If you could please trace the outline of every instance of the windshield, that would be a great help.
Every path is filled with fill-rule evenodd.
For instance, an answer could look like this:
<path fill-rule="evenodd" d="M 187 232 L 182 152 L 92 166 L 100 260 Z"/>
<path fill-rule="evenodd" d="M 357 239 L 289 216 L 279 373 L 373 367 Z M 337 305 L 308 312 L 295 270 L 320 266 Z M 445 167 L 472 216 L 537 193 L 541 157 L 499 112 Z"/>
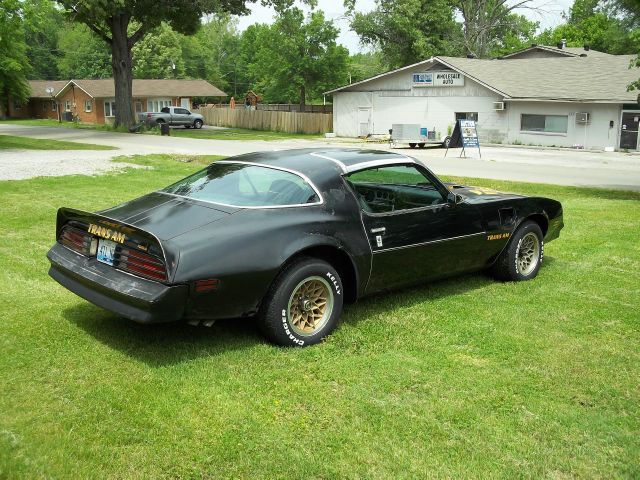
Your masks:
<path fill-rule="evenodd" d="M 318 203 L 320 199 L 315 191 L 302 177 L 290 172 L 261 166 L 236 163 L 226 163 L 218 162 L 162 190 L 162 192 L 215 203 L 243 207 L 270 207 Z"/>

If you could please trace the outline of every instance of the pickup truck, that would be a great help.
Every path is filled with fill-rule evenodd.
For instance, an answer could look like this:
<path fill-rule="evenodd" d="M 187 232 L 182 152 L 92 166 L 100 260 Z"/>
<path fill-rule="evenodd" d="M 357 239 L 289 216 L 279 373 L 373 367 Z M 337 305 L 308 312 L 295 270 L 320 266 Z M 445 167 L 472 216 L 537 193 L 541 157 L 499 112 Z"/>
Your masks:
<path fill-rule="evenodd" d="M 171 126 L 184 126 L 185 128 L 189 128 L 193 127 L 199 129 L 203 126 L 204 120 L 203 115 L 191 113 L 189 110 L 182 107 L 175 107 L 163 107 L 160 112 L 144 112 L 139 114 L 140 120 L 152 126 L 159 125 L 165 123 Z"/>

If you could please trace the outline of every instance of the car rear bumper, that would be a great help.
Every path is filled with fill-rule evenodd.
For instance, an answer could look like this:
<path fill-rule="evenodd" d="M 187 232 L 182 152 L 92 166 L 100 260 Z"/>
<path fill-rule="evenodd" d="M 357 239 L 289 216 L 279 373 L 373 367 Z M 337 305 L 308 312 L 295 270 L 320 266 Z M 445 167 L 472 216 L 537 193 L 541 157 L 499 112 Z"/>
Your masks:
<path fill-rule="evenodd" d="M 158 323 L 176 321 L 183 317 L 188 294 L 188 287 L 184 285 L 169 286 L 156 282 L 131 275 L 99 262 L 94 258 L 87 258 L 68 249 L 60 244 L 55 244 L 46 255 L 51 264 L 49 275 L 64 287 L 81 297 L 101 307 L 140 323 Z"/>

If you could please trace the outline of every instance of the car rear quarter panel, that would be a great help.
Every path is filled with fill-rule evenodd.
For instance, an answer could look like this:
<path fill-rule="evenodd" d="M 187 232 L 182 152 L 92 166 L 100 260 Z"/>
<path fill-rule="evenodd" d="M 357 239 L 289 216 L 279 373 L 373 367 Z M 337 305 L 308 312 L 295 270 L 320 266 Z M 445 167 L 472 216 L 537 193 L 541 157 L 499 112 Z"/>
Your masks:
<path fill-rule="evenodd" d="M 315 247 L 331 247 L 345 252 L 349 257 L 355 271 L 357 289 L 362 292 L 369 275 L 371 251 L 362 226 L 359 209 L 354 198 L 342 183 L 337 183 L 322 191 L 324 201 L 322 205 L 267 209 L 245 209 L 234 214 L 227 221 L 206 225 L 166 242 L 166 248 L 180 253 L 180 262 L 173 282 L 192 285 L 195 280 L 216 279 L 220 282 L 216 290 L 199 294 L 192 287 L 185 317 L 194 319 L 215 318 L 229 318 L 247 316 L 257 313 L 261 302 L 278 273 L 289 260 L 309 249 Z"/>

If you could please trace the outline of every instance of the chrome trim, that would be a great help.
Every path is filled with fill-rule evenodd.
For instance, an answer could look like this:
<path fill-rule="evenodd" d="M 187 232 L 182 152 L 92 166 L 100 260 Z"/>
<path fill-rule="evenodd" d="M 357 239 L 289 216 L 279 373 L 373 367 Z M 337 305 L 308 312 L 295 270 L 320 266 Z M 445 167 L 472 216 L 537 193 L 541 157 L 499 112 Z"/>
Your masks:
<path fill-rule="evenodd" d="M 436 240 L 403 246 L 377 250 L 373 251 L 374 254 L 379 253 L 398 250 L 415 247 L 431 244 L 440 243 L 448 241 L 466 238 L 482 235 L 486 235 L 486 231 L 454 237 Z"/>
<path fill-rule="evenodd" d="M 214 163 L 217 164 L 239 164 L 255 166 L 273 169 L 287 172 L 300 177 L 311 187 L 319 199 L 319 202 L 300 204 L 265 206 L 243 206 L 212 201 L 175 194 L 159 190 L 154 193 L 158 193 L 171 196 L 210 204 L 242 209 L 275 209 L 312 206 L 322 205 L 324 201 L 323 197 L 320 191 L 308 177 L 300 172 L 286 168 L 259 163 L 238 161 L 230 161 L 220 160 Z"/>
<path fill-rule="evenodd" d="M 361 170 L 378 166 L 382 166 L 397 165 L 405 164 L 414 165 L 419 163 L 416 160 L 410 157 L 403 156 L 398 159 L 383 159 L 364 162 L 348 166 L 345 173 L 352 173 Z"/>
<path fill-rule="evenodd" d="M 339 165 L 343 172 L 343 173 L 347 173 L 347 169 L 346 165 L 342 162 L 338 160 L 328 156 L 320 154 L 320 153 L 313 152 L 308 155 L 320 158 L 331 161 Z"/>
<path fill-rule="evenodd" d="M 375 234 L 376 233 L 381 233 L 386 232 L 386 227 L 380 227 L 376 228 L 372 228 L 370 231 Z"/>

